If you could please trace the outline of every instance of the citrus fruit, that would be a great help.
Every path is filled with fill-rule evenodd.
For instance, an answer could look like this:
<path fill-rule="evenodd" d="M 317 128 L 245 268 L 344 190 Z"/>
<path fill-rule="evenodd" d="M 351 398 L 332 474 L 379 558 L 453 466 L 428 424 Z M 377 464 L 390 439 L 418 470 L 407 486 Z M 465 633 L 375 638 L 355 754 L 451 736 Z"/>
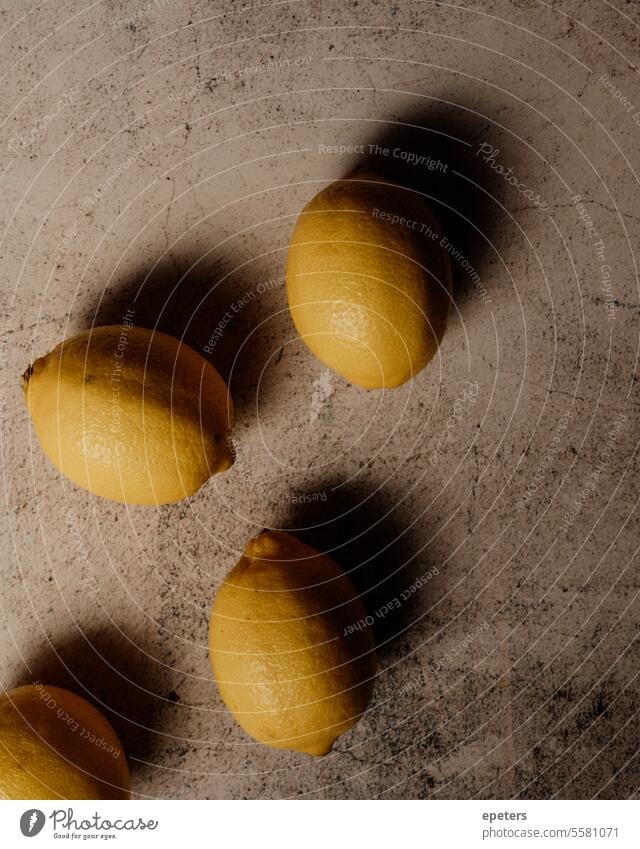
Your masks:
<path fill-rule="evenodd" d="M 129 772 L 122 746 L 110 724 L 99 711 L 82 698 L 67 690 L 47 685 L 35 684 L 20 687 L 0 695 L 0 799 L 129 799 Z"/>
<path fill-rule="evenodd" d="M 134 326 L 108 326 L 95 328 L 65 340 L 46 356 L 35 361 L 22 378 L 25 398 L 41 447 L 56 467 L 73 482 L 99 496 L 130 504 L 162 504 L 178 501 L 196 492 L 212 474 L 230 468 L 233 458 L 228 437 L 233 410 L 226 385 L 214 367 L 192 349 L 169 335 Z"/>
<path fill-rule="evenodd" d="M 432 212 L 419 194 L 400 187 L 371 172 L 359 172 L 324 188 L 306 205 L 295 226 L 288 253 L 286 280 L 289 307 L 297 332 L 312 352 L 327 366 L 349 381 L 367 389 L 398 387 L 419 373 L 434 356 L 445 331 L 452 286 L 449 256 L 440 244 L 441 230 Z"/>
<path fill-rule="evenodd" d="M 365 711 L 372 691 L 375 672 L 375 652 L 371 628 L 364 623 L 367 613 L 351 581 L 334 561 L 285 532 L 264 532 L 248 543 L 245 552 L 217 593 L 211 616 L 209 643 L 212 667 L 223 701 L 246 732 L 261 743 L 280 749 L 292 749 L 314 755 L 328 754 L 338 736 L 350 729 Z"/>

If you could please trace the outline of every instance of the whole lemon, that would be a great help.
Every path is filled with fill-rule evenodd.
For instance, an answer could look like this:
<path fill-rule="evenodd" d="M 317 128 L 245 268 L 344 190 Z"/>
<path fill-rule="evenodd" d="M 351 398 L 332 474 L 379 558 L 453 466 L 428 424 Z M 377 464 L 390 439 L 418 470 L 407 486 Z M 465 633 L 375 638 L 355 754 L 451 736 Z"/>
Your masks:
<path fill-rule="evenodd" d="M 292 749 L 314 755 L 329 753 L 337 737 L 351 728 L 365 711 L 372 691 L 376 666 L 374 645 L 370 627 L 365 625 L 366 611 L 352 583 L 334 561 L 284 532 L 265 532 L 248 542 L 244 554 L 218 591 L 211 615 L 209 643 L 213 672 L 223 700 L 240 725 L 256 740 L 274 748 Z"/>
<path fill-rule="evenodd" d="M 192 349 L 167 334 L 127 325 L 99 327 L 68 339 L 31 366 L 22 378 L 25 399 L 42 448 L 54 465 L 73 482 L 99 496 L 130 504 L 163 504 L 178 501 L 196 492 L 212 474 L 228 469 L 234 461 L 228 439 L 233 410 L 226 385 L 214 367 Z"/>
<path fill-rule="evenodd" d="M 322 362 L 349 381 L 368 389 L 398 387 L 421 371 L 434 356 L 445 331 L 452 286 L 449 256 L 440 243 L 441 234 L 437 221 L 421 196 L 370 172 L 360 172 L 327 186 L 306 205 L 296 224 L 289 249 L 286 273 L 288 301 L 293 321 L 303 341 Z"/>
<path fill-rule="evenodd" d="M 19 687 L 0 696 L 0 799 L 128 799 L 130 787 L 129 772 L 122 746 L 110 724 L 99 711 L 82 698 L 67 690 L 48 685 L 37 684 Z"/>

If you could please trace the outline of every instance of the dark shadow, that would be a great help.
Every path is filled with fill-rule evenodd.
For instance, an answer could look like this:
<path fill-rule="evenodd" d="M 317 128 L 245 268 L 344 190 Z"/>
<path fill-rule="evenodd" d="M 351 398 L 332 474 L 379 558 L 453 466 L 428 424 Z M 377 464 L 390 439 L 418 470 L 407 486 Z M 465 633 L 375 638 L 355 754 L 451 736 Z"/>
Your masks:
<path fill-rule="evenodd" d="M 418 553 L 421 544 L 411 529 L 407 530 L 406 519 L 400 516 L 391 499 L 379 493 L 370 497 L 370 489 L 357 485 L 337 486 L 335 482 L 325 485 L 326 501 L 317 501 L 307 505 L 296 505 L 288 524 L 292 533 L 305 543 L 331 556 L 351 578 L 374 622 L 375 637 L 380 657 L 389 651 L 395 638 L 406 632 L 431 601 L 439 576 L 433 575 L 411 593 L 411 587 L 432 568 L 426 550 Z"/>
<path fill-rule="evenodd" d="M 395 125 L 390 125 L 387 131 L 368 141 L 362 167 L 373 170 L 395 183 L 424 194 L 441 227 L 442 233 L 461 256 L 452 260 L 456 302 L 462 311 L 466 301 L 479 297 L 476 284 L 467 267 L 463 267 L 463 259 L 467 260 L 482 280 L 486 257 L 492 250 L 490 245 L 500 218 L 495 204 L 484 192 L 501 197 L 505 188 L 504 181 L 485 164 L 478 152 L 481 142 L 496 144 L 497 128 L 480 117 L 458 106 L 435 101 L 428 107 L 399 116 Z"/>
<path fill-rule="evenodd" d="M 287 247 L 237 267 L 238 244 L 232 241 L 218 250 L 198 256 L 181 249 L 178 242 L 160 262 L 141 267 L 134 277 L 115 280 L 96 303 L 84 306 L 88 322 L 96 325 L 121 324 L 128 310 L 134 310 L 133 321 L 135 325 L 158 329 L 184 341 L 208 359 L 226 379 L 238 411 L 255 406 L 257 385 L 264 366 L 294 332 L 288 313 L 283 279 Z M 484 284 L 483 267 L 500 216 L 497 207 L 483 191 L 501 196 L 508 186 L 477 154 L 480 142 L 497 143 L 495 126 L 461 107 L 434 101 L 427 107 L 401 115 L 386 131 L 363 141 L 365 152 L 358 167 L 373 169 L 394 182 L 425 194 L 445 236 L 461 256 L 452 260 L 456 304 L 463 310 L 465 301 L 479 297 L 477 283 L 463 262 L 468 262 Z M 221 322 L 225 325 L 216 337 Z M 269 400 L 261 397 L 261 405 Z M 257 291 L 266 284 L 266 291 Z"/>
<path fill-rule="evenodd" d="M 112 725 L 123 745 L 132 772 L 137 766 L 136 759 L 146 761 L 151 753 L 154 734 L 161 730 L 163 697 L 171 701 L 170 694 L 155 693 L 153 681 L 156 662 L 122 634 L 110 632 L 82 633 L 78 630 L 62 644 L 47 647 L 38 653 L 37 661 L 29 663 L 30 671 L 14 684 L 38 683 L 65 688 L 86 699 L 102 712 Z"/>
<path fill-rule="evenodd" d="M 133 311 L 133 323 L 137 326 L 160 330 L 182 340 L 212 363 L 227 382 L 237 411 L 255 406 L 259 378 L 265 363 L 278 352 L 278 341 L 291 335 L 284 285 L 283 257 L 258 258 L 236 269 L 233 263 L 231 250 L 216 256 L 212 255 L 199 259 L 174 253 L 154 266 L 142 268 L 134 278 L 116 281 L 96 304 L 88 308 L 89 323 L 96 325 L 122 324 L 128 310 Z"/>

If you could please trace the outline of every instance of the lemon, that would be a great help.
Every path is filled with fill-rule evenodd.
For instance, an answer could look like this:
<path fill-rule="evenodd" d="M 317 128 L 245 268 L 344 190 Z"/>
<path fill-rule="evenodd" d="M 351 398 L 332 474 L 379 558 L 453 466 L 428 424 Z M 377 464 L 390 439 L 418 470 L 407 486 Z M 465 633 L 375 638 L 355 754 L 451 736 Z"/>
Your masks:
<path fill-rule="evenodd" d="M 240 725 L 257 741 L 275 748 L 292 749 L 314 755 L 329 753 L 337 737 L 352 727 L 366 709 L 372 691 L 375 668 L 375 654 L 371 629 L 363 623 L 367 615 L 352 583 L 335 562 L 285 532 L 265 532 L 248 542 L 243 556 L 225 580 L 216 597 L 210 623 L 209 647 L 213 671 L 223 700 Z"/>
<path fill-rule="evenodd" d="M 168 335 L 126 325 L 99 327 L 65 340 L 46 356 L 35 361 L 22 378 L 26 401 L 41 447 L 56 467 L 73 482 L 99 496 L 130 504 L 162 504 L 178 501 L 196 492 L 212 474 L 229 468 L 234 461 L 228 441 L 232 412 L 231 401 L 225 383 L 213 366 L 191 348 Z"/>
<path fill-rule="evenodd" d="M 122 746 L 111 726 L 102 714 L 82 698 L 64 689 L 47 685 L 36 684 L 19 687 L 0 696 L 0 799 L 129 799 L 129 772 Z"/>
<path fill-rule="evenodd" d="M 421 196 L 367 171 L 330 184 L 312 199 L 303 210 L 294 229 L 287 259 L 286 281 L 289 306 L 295 327 L 308 348 L 326 365 L 349 381 L 367 389 L 398 387 L 421 371 L 434 356 L 445 331 L 452 284 L 449 256 L 440 243 L 441 233 L 436 220 Z"/>

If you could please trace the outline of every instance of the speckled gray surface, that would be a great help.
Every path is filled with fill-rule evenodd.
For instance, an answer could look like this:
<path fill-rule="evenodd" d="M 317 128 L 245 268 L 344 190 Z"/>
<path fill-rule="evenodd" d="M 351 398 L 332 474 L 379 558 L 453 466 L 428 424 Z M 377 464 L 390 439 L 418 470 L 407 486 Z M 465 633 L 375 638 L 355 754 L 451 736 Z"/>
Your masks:
<path fill-rule="evenodd" d="M 36 679 L 70 686 L 106 709 L 127 747 L 137 796 L 166 798 L 468 798 L 629 797 L 638 788 L 638 392 L 638 166 L 640 158 L 639 7 L 635 3 L 567 0 L 469 3 L 292 0 L 274 3 L 173 2 L 23 3 L 0 3 L 2 245 L 2 464 L 5 498 L 0 685 L 7 688 Z M 29 362 L 74 330 L 119 320 L 132 305 L 140 325 L 156 323 L 210 355 L 229 382 L 237 405 L 237 464 L 187 503 L 156 509 L 130 508 L 98 500 L 61 479 L 39 450 L 22 402 L 18 378 Z M 354 572 L 372 613 L 429 574 L 394 616 L 375 616 L 381 665 L 371 710 L 324 760 L 253 745 L 224 710 L 209 672 L 206 645 L 208 614 L 217 583 L 235 562 L 247 538 L 265 526 L 295 528 Z M 456 309 L 438 359 L 411 384 L 385 394 L 365 392 L 326 372 L 295 337 L 281 285 L 287 242 L 297 211 L 321 186 L 365 161 L 429 196 L 456 253 Z M 408 152 L 431 158 L 408 164 Z"/>

